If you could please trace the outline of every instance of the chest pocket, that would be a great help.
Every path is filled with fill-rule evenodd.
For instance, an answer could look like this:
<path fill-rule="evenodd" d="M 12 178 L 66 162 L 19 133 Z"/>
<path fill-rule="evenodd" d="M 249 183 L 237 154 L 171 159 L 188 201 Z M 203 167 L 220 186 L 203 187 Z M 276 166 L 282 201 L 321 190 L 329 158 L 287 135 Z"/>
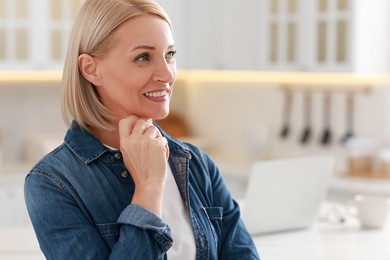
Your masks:
<path fill-rule="evenodd" d="M 96 226 L 99 232 L 110 249 L 112 249 L 113 245 L 118 241 L 120 233 L 120 225 L 116 223 L 109 223 L 107 224 L 96 224 Z"/>
<path fill-rule="evenodd" d="M 213 233 L 215 245 L 218 249 L 219 247 L 219 239 L 221 236 L 221 232 L 223 216 L 223 208 L 221 207 L 204 207 L 203 210 L 210 225 Z"/>

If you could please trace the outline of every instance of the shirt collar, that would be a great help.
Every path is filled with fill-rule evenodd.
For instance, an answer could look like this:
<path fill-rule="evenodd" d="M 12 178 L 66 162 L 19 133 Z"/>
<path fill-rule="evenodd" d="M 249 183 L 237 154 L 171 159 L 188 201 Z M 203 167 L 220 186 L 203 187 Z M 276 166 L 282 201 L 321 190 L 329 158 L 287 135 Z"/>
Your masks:
<path fill-rule="evenodd" d="M 70 128 L 68 130 L 65 137 L 65 143 L 83 162 L 87 164 L 94 160 L 98 158 L 106 152 L 109 151 L 109 148 L 105 147 L 102 143 L 93 136 L 79 126 L 79 124 L 75 121 L 73 121 Z"/>

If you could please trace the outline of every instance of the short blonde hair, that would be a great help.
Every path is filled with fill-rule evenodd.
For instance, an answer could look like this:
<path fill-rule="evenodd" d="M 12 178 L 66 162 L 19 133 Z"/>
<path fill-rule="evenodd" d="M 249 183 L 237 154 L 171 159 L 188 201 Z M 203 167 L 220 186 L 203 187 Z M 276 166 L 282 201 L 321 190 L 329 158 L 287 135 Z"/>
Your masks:
<path fill-rule="evenodd" d="M 113 116 L 104 106 L 99 97 L 94 85 L 84 78 L 78 67 L 78 57 L 82 54 L 88 54 L 95 57 L 102 57 L 110 51 L 115 33 L 123 23 L 128 20 L 144 14 L 150 14 L 158 16 L 167 22 L 172 29 L 171 23 L 167 14 L 158 4 L 151 0 L 87 0 L 83 5 L 75 21 L 70 37 L 69 44 L 64 66 L 62 82 L 62 114 L 65 121 L 69 126 L 71 120 L 77 121 L 82 128 L 87 130 L 91 127 L 103 128 L 111 131 L 114 128 L 109 123 Z"/>

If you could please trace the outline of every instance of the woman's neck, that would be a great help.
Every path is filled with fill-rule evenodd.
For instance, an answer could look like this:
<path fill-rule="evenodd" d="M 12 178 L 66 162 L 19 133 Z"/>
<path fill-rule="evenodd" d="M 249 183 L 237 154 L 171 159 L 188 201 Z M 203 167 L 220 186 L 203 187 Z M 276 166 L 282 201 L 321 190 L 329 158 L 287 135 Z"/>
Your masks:
<path fill-rule="evenodd" d="M 90 133 L 102 143 L 108 146 L 118 149 L 120 149 L 120 145 L 119 134 L 118 130 L 111 130 L 111 131 L 99 128 L 91 128 L 90 131 Z"/>

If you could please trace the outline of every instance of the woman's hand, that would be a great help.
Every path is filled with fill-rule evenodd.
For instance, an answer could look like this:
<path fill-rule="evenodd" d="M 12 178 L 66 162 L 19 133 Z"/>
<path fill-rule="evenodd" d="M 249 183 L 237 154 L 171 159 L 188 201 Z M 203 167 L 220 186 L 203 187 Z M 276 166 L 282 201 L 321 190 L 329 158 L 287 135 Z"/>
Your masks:
<path fill-rule="evenodd" d="M 167 169 L 168 165 L 167 161 L 169 154 L 167 140 L 161 134 L 157 128 L 152 124 L 150 120 L 143 119 L 136 116 L 129 116 L 119 122 L 120 147 L 126 167 L 129 171 L 135 183 L 135 191 L 131 203 L 147 208 L 157 215 L 161 217 L 162 211 L 162 200 L 167 174 Z"/>

